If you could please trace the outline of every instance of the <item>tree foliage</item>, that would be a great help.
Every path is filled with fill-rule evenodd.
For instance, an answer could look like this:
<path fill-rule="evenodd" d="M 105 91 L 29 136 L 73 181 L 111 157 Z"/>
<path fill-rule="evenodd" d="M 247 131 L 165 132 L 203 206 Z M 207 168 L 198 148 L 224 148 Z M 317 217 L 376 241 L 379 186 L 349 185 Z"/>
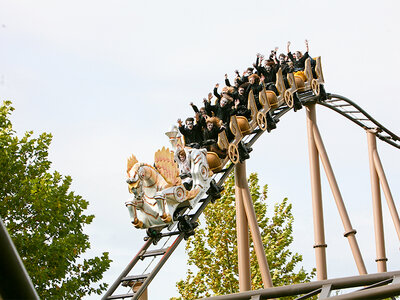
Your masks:
<path fill-rule="evenodd" d="M 0 108 L 0 196 L 1 202 L 0 213 L 40 297 L 44 299 L 77 299 L 93 293 L 99 294 L 106 289 L 106 284 L 102 283 L 96 287 L 92 287 L 93 283 L 100 281 L 104 272 L 108 269 L 111 262 L 106 251 L 102 256 L 88 259 L 79 258 L 90 246 L 88 236 L 83 233 L 83 227 L 92 222 L 94 216 L 83 214 L 89 203 L 80 196 L 69 190 L 72 180 L 70 176 L 63 176 L 55 170 L 52 174 L 49 170 L 51 163 L 48 159 L 48 149 L 52 138 L 51 134 L 43 133 L 37 138 L 32 138 L 33 132 L 27 132 L 20 140 L 16 135 L 9 117 L 13 109 L 10 102 L 6 100 Z"/>
<path fill-rule="evenodd" d="M 186 245 L 189 268 L 186 279 L 177 283 L 178 291 L 183 299 L 194 299 L 214 295 L 221 295 L 239 292 L 238 273 L 238 263 L 237 246 L 234 177 L 232 174 L 226 182 L 223 196 L 212 205 L 208 205 L 204 212 L 204 219 L 205 225 L 197 229 L 195 236 L 191 237 Z M 310 281 L 315 274 L 315 269 L 309 273 L 305 271 L 303 267 L 298 268 L 298 264 L 302 261 L 302 256 L 297 253 L 292 253 L 289 247 L 293 240 L 292 231 L 294 218 L 291 211 L 292 207 L 286 198 L 275 205 L 271 216 L 267 209 L 267 184 L 261 189 L 258 182 L 258 174 L 251 174 L 248 180 L 253 203 L 257 218 L 274 286 L 278 286 Z M 253 243 L 252 240 L 250 244 L 252 289 L 259 289 L 263 287 Z"/>

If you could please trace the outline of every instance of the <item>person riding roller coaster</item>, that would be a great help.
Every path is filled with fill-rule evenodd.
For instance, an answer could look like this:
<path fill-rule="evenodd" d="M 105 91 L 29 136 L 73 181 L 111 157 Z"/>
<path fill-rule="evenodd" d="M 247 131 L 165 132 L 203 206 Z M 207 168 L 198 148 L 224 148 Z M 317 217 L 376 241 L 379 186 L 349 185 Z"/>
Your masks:
<path fill-rule="evenodd" d="M 225 83 L 227 87 L 232 88 L 227 91 L 232 91 L 229 95 L 233 98 L 235 105 L 237 100 L 239 100 L 239 102 L 237 108 L 237 113 L 235 113 L 239 116 L 245 116 L 250 122 L 251 116 L 251 111 L 247 108 L 248 104 L 248 100 L 246 97 L 245 91 L 249 84 L 249 82 L 244 83 L 240 86 L 236 86 L 236 84 L 232 87 L 228 78 L 228 74 L 225 74 Z"/>
<path fill-rule="evenodd" d="M 284 53 L 282 53 L 279 55 L 278 64 L 279 68 L 277 69 L 281 68 L 284 82 L 286 89 L 290 88 L 289 81 L 288 83 L 287 75 L 294 72 L 294 67 L 292 62 L 289 63 L 288 58 Z"/>
<path fill-rule="evenodd" d="M 206 126 L 203 131 L 203 141 L 202 145 L 209 151 L 215 152 L 221 158 L 225 158 L 226 156 L 226 151 L 224 151 L 220 150 L 217 143 L 218 141 L 218 134 L 226 129 L 222 126 L 219 126 L 219 122 L 218 118 L 214 117 L 210 117 L 212 118 L 207 118 L 206 122 Z"/>
<path fill-rule="evenodd" d="M 261 77 L 262 75 L 264 79 L 263 81 L 267 90 L 272 90 L 278 97 L 278 91 L 275 85 L 276 79 L 276 73 L 277 73 L 279 69 L 279 65 L 277 60 L 275 54 L 270 54 L 273 59 L 269 59 L 264 61 L 264 66 L 261 65 L 263 60 L 263 57 L 258 54 L 256 62 L 254 65 L 257 71 L 257 74 Z"/>
<path fill-rule="evenodd" d="M 305 39 L 306 51 L 303 56 L 302 52 L 298 51 L 296 51 L 294 55 L 290 52 L 290 47 L 291 43 L 292 42 L 288 41 L 287 46 L 287 50 L 289 59 L 293 62 L 294 68 L 294 72 L 304 71 L 305 67 L 305 61 L 310 57 L 308 53 L 309 49 L 308 41 L 306 40 Z M 306 78 L 303 80 L 305 81 L 308 79 Z M 297 75 L 296 72 L 295 75 Z"/>
<path fill-rule="evenodd" d="M 198 122 L 194 125 L 194 118 L 189 117 L 185 121 L 185 127 L 180 119 L 177 120 L 177 121 L 179 125 L 179 129 L 180 133 L 184 136 L 185 140 L 185 144 L 186 146 L 199 149 L 202 141 L 202 135 L 201 126 Z"/>
<path fill-rule="evenodd" d="M 226 127 L 224 128 L 229 128 L 230 117 L 235 114 L 237 113 L 236 107 L 233 106 L 233 99 L 227 92 L 222 95 L 220 99 L 217 99 L 215 106 L 211 104 L 210 101 L 204 101 L 205 108 L 208 115 L 213 115 L 221 120 L 223 125 Z M 219 84 L 216 84 L 216 85 L 214 90 L 218 88 Z"/>
<path fill-rule="evenodd" d="M 175 160 L 178 165 L 179 171 L 179 175 L 186 190 L 190 191 L 193 185 L 193 181 L 191 171 L 191 164 L 187 150 L 178 147 L 175 153 Z"/>
<path fill-rule="evenodd" d="M 249 78 L 249 84 L 245 92 L 245 97 L 247 100 L 250 92 L 251 91 L 253 91 L 256 106 L 258 110 L 262 109 L 262 105 L 259 100 L 259 94 L 263 89 L 262 83 L 261 85 L 260 82 L 260 78 L 261 77 L 256 74 L 252 74 Z M 276 123 L 272 117 L 270 110 L 266 115 L 267 121 L 267 128 L 268 132 L 276 128 Z"/>

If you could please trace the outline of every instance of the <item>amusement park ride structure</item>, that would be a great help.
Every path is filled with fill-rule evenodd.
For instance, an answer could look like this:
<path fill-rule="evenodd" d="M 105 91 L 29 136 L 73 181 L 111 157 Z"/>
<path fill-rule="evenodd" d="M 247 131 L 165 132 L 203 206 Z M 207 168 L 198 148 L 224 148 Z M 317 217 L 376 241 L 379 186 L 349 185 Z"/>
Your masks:
<path fill-rule="evenodd" d="M 318 294 L 320 299 L 326 298 L 339 299 L 380 299 L 400 294 L 400 271 L 387 273 L 380 191 L 380 185 L 384 193 L 397 234 L 400 240 L 400 219 L 376 148 L 376 137 L 400 150 L 400 137 L 384 127 L 355 103 L 345 97 L 325 92 L 321 61 L 318 56 L 314 71 L 309 58 L 302 76 L 290 73 L 287 77 L 290 88 L 285 87 L 281 70 L 278 71 L 276 85 L 279 95 L 263 88 L 258 97 L 262 107 L 258 111 L 253 92 L 249 92 L 248 107 L 251 111 L 251 119 L 235 115 L 231 117 L 230 130 L 234 137 L 229 141 L 224 131 L 219 134 L 218 147 L 227 152 L 226 158 L 221 159 L 216 153 L 195 149 L 187 149 L 192 163 L 193 188 L 189 191 L 182 185 L 172 152 L 168 149 L 162 149 L 156 153 L 154 167 L 140 162 L 133 155 L 128 161 L 128 185 L 134 199 L 126 203 L 133 225 L 138 228 L 148 229 L 144 245 L 109 289 L 102 299 L 147 299 L 147 287 L 183 239 L 187 238 L 194 234 L 198 219 L 207 205 L 219 198 L 226 178 L 235 168 L 235 189 L 240 293 L 209 298 L 222 299 L 269 299 L 287 296 L 302 295 L 297 299 L 306 299 Z M 273 287 L 268 265 L 247 183 L 245 155 L 242 148 L 250 151 L 257 140 L 265 131 L 269 131 L 267 120 L 267 113 L 277 122 L 293 108 L 297 100 L 305 107 L 307 118 L 307 127 L 311 182 L 317 281 L 313 282 L 281 287 Z M 366 131 L 368 144 L 377 263 L 379 274 L 368 274 L 355 236 L 356 231 L 352 226 L 317 125 L 315 104 L 324 106 L 342 115 Z M 359 276 L 327 280 L 326 249 L 321 189 L 320 161 L 321 161 L 339 213 L 359 274 Z M 263 282 L 265 289 L 252 291 L 250 279 L 249 228 L 253 240 Z M 183 149 L 184 145 L 175 126 L 167 135 L 170 139 L 173 150 Z M 344 295 L 336 296 L 330 295 L 332 290 L 362 286 L 362 289 Z M 141 261 L 152 260 L 141 274 L 129 275 L 132 269 Z M 151 264 L 156 258 L 160 259 L 151 271 L 147 271 Z M 129 292 L 120 292 L 122 287 L 129 288 Z M 161 248 L 149 249 L 163 242 Z"/>

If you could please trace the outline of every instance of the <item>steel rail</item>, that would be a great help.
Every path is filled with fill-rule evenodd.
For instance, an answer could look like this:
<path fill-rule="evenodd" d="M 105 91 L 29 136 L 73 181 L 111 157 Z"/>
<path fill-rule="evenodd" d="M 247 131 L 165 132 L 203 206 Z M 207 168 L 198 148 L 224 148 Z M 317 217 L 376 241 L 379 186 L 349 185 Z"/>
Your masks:
<path fill-rule="evenodd" d="M 394 271 L 392 272 L 379 273 L 371 274 L 340 278 L 324 280 L 290 285 L 256 290 L 245 292 L 225 295 L 202 298 L 204 300 L 247 300 L 253 297 L 256 299 L 269 299 L 289 296 L 293 296 L 310 293 L 313 293 L 327 285 L 331 285 L 331 290 L 343 289 L 362 286 L 371 285 L 387 280 L 387 283 L 391 282 L 395 276 L 400 276 L 400 271 Z M 391 296 L 400 295 L 400 283 L 392 284 L 393 286 L 389 285 L 384 287 L 383 289 L 378 287 L 372 287 L 366 290 L 361 290 L 350 293 L 347 295 L 363 295 L 365 298 L 372 295 L 378 300 L 381 295 L 388 296 L 388 290 Z M 336 296 L 332 299 L 343 299 L 340 297 Z M 355 299 L 350 297 L 348 299 Z"/>
<path fill-rule="evenodd" d="M 101 300 L 109 299 L 114 292 L 119 286 L 122 278 L 128 275 L 128 274 L 140 259 L 140 258 L 146 251 L 150 246 L 152 243 L 152 238 L 149 238 L 142 247 L 136 255 L 127 266 L 115 281 L 113 284 L 104 295 Z"/>
<path fill-rule="evenodd" d="M 395 147 L 400 149 L 400 137 L 388 129 L 379 122 L 358 105 L 354 102 L 347 98 L 343 96 L 335 94 L 331 94 L 327 93 L 327 100 L 320 100 L 316 102 L 316 103 L 329 108 L 345 117 L 359 126 L 366 130 L 370 130 L 377 129 L 376 136 L 381 140 Z M 342 101 L 346 102 L 349 106 L 331 104 L 328 100 L 333 100 Z M 354 116 L 350 115 L 355 113 L 359 113 L 366 117 L 362 119 L 353 117 Z M 350 106 L 354 107 L 358 111 L 347 111 L 342 107 L 348 107 Z M 368 121 L 372 123 L 377 127 L 372 127 L 364 122 Z M 384 132 L 390 136 L 385 136 L 380 133 Z"/>

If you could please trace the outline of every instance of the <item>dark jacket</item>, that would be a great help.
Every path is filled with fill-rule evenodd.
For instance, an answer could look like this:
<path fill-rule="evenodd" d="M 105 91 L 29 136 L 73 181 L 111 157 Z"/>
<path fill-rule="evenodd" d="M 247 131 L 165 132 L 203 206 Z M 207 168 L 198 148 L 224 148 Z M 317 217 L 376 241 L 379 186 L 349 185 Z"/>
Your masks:
<path fill-rule="evenodd" d="M 216 105 L 211 105 L 210 103 L 206 102 L 206 110 L 208 110 L 214 112 L 214 115 L 220 119 L 225 124 L 229 124 L 230 118 L 232 115 L 236 113 L 236 109 L 232 108 L 232 104 L 231 103 L 227 103 L 224 107 L 222 107 L 219 105 L 219 101 Z"/>
<path fill-rule="evenodd" d="M 289 51 L 288 56 L 293 63 L 294 67 L 294 72 L 301 71 L 303 71 L 305 68 L 305 62 L 308 57 L 309 59 L 309 55 L 307 51 L 299 60 L 294 59 L 294 58 L 291 52 L 290 53 Z"/>
<path fill-rule="evenodd" d="M 278 64 L 274 64 L 269 71 L 264 67 L 262 66 L 257 66 L 257 72 L 261 75 L 259 76 L 263 75 L 265 77 L 264 82 L 267 83 L 275 83 L 276 81 L 276 74 L 279 69 L 279 65 Z"/>
<path fill-rule="evenodd" d="M 184 136 L 185 140 L 185 144 L 188 145 L 192 143 L 201 143 L 203 139 L 202 134 L 201 127 L 202 126 L 198 123 L 194 125 L 192 130 L 189 130 L 185 125 L 179 126 L 179 130 L 182 135 Z"/>
<path fill-rule="evenodd" d="M 294 68 L 291 68 L 287 62 L 285 62 L 281 64 L 279 62 L 278 65 L 278 69 L 279 71 L 279 66 L 282 70 L 282 74 L 284 77 L 284 78 L 286 77 L 288 73 L 292 73 L 294 70 Z"/>
<path fill-rule="evenodd" d="M 216 143 L 218 140 L 218 134 L 224 130 L 223 128 L 217 127 L 216 128 L 215 124 L 210 132 L 206 127 L 203 132 L 203 136 L 204 142 L 211 140 L 212 140 Z"/>

